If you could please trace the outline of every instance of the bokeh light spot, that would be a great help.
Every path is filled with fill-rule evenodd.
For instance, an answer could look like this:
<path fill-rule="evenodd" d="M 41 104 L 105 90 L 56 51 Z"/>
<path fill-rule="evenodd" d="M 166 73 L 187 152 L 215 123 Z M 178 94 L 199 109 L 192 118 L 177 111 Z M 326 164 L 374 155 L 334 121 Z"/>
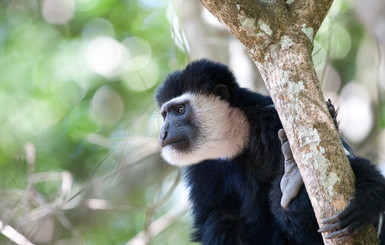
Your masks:
<path fill-rule="evenodd" d="M 119 94 L 106 86 L 105 86 L 98 89 L 94 95 L 91 102 L 91 111 L 92 113 L 98 121 L 105 125 L 111 125 L 117 122 L 122 116 L 124 107 L 123 102 Z"/>
<path fill-rule="evenodd" d="M 351 141 L 355 142 L 359 142 L 363 140 L 369 133 L 373 125 L 373 115 L 370 105 L 370 98 L 368 92 L 361 86 L 355 83 L 350 83 L 345 86 L 341 92 L 340 101 L 339 117 L 341 122 L 340 124 L 341 132 Z"/>
<path fill-rule="evenodd" d="M 336 27 L 333 34 L 331 35 L 330 46 L 330 57 L 333 59 L 342 59 L 346 57 L 346 56 L 349 52 L 351 48 L 351 38 L 349 32 L 343 27 Z"/>
<path fill-rule="evenodd" d="M 74 16 L 75 12 L 75 5 L 73 1 L 74 0 L 44 0 L 42 4 L 42 15 L 43 17 L 48 23 L 58 25 L 64 25 L 71 21 Z"/>
<path fill-rule="evenodd" d="M 168 5 L 169 1 L 170 0 L 156 0 L 158 1 L 150 0 L 140 0 L 139 2 L 141 6 L 145 8 L 145 9 L 150 8 L 158 8 L 163 7 Z"/>
<path fill-rule="evenodd" d="M 151 47 L 147 41 L 143 39 L 136 37 L 129 37 L 122 42 L 122 45 L 126 46 L 128 48 L 130 55 L 130 59 L 126 62 L 125 67 L 125 69 L 132 70 L 142 69 L 143 68 L 147 65 L 148 65 L 151 60 L 151 54 L 152 52 Z"/>
<path fill-rule="evenodd" d="M 38 14 L 38 2 L 33 0 L 28 1 L 10 0 L 9 3 L 6 14 L 8 22 L 16 26 L 26 22 L 29 18 Z"/>
<path fill-rule="evenodd" d="M 130 70 L 126 71 L 122 77 L 122 78 L 129 89 L 136 92 L 141 92 L 149 89 L 155 86 L 157 83 L 159 76 L 159 69 L 157 64 L 153 61 L 152 61 L 142 69 L 138 70 Z"/>
<path fill-rule="evenodd" d="M 122 45 L 114 39 L 110 37 L 97 37 L 91 41 L 88 45 L 86 52 L 86 60 L 89 67 L 95 72 L 105 77 L 110 78 L 117 77 L 121 73 L 123 64 L 126 59 L 127 59 L 129 54 L 127 49 Z"/>

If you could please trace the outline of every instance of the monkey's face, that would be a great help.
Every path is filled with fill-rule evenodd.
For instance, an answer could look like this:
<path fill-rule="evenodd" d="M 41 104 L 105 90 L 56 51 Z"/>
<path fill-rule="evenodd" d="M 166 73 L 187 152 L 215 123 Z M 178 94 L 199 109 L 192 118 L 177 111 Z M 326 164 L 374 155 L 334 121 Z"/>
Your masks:
<path fill-rule="evenodd" d="M 163 104 L 161 108 L 161 112 L 164 122 L 160 132 L 160 144 L 162 148 L 162 157 L 171 164 L 181 166 L 189 165 L 210 159 L 223 159 L 232 158 L 241 153 L 248 142 L 249 132 L 249 125 L 244 114 L 238 108 L 232 107 L 223 97 L 213 94 L 211 95 L 186 93 Z"/>

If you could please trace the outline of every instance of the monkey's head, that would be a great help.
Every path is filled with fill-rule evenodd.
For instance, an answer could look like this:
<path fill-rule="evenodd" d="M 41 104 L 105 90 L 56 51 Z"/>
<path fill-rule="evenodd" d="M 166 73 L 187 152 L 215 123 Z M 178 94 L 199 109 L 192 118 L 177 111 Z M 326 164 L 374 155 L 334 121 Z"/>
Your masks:
<path fill-rule="evenodd" d="M 205 60 L 199 60 L 190 64 L 183 70 L 174 72 L 169 75 L 158 89 L 155 98 L 158 104 L 164 123 L 160 132 L 160 142 L 162 149 L 162 157 L 171 164 L 182 166 L 198 163 L 204 160 L 215 159 L 229 159 L 241 154 L 248 142 L 249 134 L 249 125 L 245 115 L 236 104 L 239 87 L 233 75 L 225 65 Z"/>

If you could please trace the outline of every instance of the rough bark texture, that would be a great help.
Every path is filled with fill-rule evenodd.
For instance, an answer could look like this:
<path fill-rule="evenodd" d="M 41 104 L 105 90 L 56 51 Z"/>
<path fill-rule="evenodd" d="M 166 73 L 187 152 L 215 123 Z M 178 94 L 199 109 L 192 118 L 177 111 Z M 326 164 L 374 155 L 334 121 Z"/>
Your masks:
<path fill-rule="evenodd" d="M 249 0 L 200 0 L 202 4 L 228 28 L 232 34 L 242 42 L 257 66 L 263 78 L 276 107 L 292 148 L 293 154 L 301 173 L 318 221 L 336 214 L 344 209 L 354 191 L 354 175 L 325 103 L 311 57 L 313 39 L 328 11 L 333 0 L 290 0 L 286 1 L 278 0 L 265 1 Z M 376 244 L 376 235 L 372 227 L 370 231 L 364 231 L 352 241 L 343 243 L 333 240 L 324 240 L 325 244 Z"/>

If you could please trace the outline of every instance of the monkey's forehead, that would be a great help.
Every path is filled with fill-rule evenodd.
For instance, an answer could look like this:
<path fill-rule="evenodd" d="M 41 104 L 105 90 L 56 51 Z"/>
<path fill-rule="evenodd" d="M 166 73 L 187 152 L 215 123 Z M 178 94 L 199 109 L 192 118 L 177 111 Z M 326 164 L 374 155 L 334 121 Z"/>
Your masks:
<path fill-rule="evenodd" d="M 166 110 L 174 105 L 186 103 L 190 101 L 194 100 L 194 95 L 190 93 L 186 93 L 179 96 L 168 101 L 163 104 L 162 105 L 160 111 L 162 112 Z"/>

